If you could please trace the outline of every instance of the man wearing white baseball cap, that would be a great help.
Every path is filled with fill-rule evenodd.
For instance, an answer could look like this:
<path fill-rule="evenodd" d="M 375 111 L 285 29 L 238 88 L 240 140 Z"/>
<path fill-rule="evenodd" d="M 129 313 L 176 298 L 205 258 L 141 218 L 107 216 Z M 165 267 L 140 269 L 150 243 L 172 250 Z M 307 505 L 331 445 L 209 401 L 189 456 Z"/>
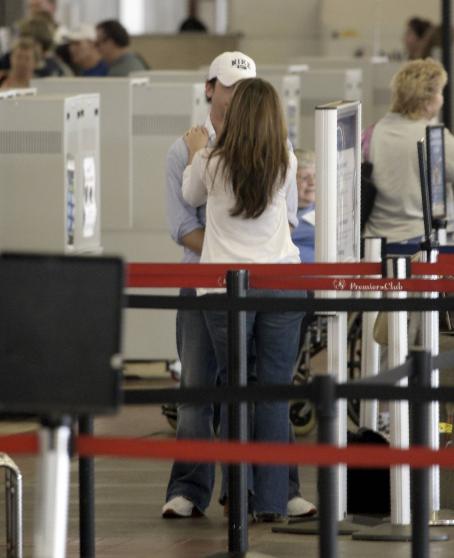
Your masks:
<path fill-rule="evenodd" d="M 172 237 L 184 250 L 182 262 L 198 264 L 203 244 L 205 223 L 205 206 L 193 208 L 186 203 L 182 195 L 183 172 L 188 163 L 188 150 L 183 138 L 179 138 L 169 150 L 167 158 L 167 216 Z M 214 350 L 202 311 L 182 311 L 177 312 L 177 349 L 182 366 L 181 387 L 215 387 L 217 380 L 217 367 Z M 243 79 L 256 77 L 256 64 L 250 57 L 240 52 L 224 52 L 214 59 L 209 68 L 205 89 L 207 98 L 211 105 L 209 115 L 204 126 L 209 147 L 214 144 L 222 129 L 225 115 L 237 83 Z M 162 509 L 162 516 L 167 519 L 202 516 L 210 501 L 214 484 L 215 464 L 174 462 L 166 494 L 166 503 Z M 177 439 L 213 439 L 213 405 L 208 402 L 205 406 L 186 404 L 178 406 Z M 316 511 L 315 506 L 300 496 L 297 467 L 293 467 L 290 472 L 288 516 L 310 515 Z M 294 189 L 287 201 L 289 222 L 294 226 L 298 225 L 297 215 L 296 175 Z M 182 289 L 181 294 L 185 296 L 196 296 L 195 289 Z M 220 500 L 226 499 L 223 493 Z"/>
<path fill-rule="evenodd" d="M 72 64 L 77 74 L 86 77 L 102 77 L 108 74 L 109 68 L 107 64 L 102 58 L 96 46 L 96 31 L 94 27 L 89 24 L 82 24 L 78 27 L 66 32 L 65 37 L 68 42 L 70 55 Z"/>

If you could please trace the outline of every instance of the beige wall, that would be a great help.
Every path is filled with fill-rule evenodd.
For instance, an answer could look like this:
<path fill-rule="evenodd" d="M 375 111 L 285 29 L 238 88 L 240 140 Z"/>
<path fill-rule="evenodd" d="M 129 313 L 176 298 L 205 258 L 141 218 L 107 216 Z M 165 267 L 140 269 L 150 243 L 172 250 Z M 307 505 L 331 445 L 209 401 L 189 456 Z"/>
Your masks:
<path fill-rule="evenodd" d="M 387 53 L 402 50 L 402 34 L 407 20 L 413 16 L 425 17 L 439 23 L 441 6 L 440 0 L 320 0 L 321 10 L 320 26 L 322 37 L 322 53 L 327 54 L 351 54 L 355 48 L 360 48 L 367 54 L 377 54 L 374 50 L 374 41 L 378 41 L 381 48 Z"/>
<path fill-rule="evenodd" d="M 277 63 L 286 61 L 290 57 L 302 54 L 318 54 L 320 45 L 319 20 L 320 0 L 230 0 L 230 32 L 242 32 L 244 35 L 240 42 L 241 50 L 253 57 L 258 63 Z"/>
<path fill-rule="evenodd" d="M 374 54 L 374 40 L 379 40 L 379 46 L 388 53 L 402 50 L 401 38 L 406 20 L 415 14 L 438 22 L 440 18 L 440 0 L 230 0 L 230 31 L 244 33 L 240 43 L 241 49 L 252 56 L 260 63 L 280 63 L 294 56 L 316 54 L 351 55 L 359 47 L 368 55 Z"/>

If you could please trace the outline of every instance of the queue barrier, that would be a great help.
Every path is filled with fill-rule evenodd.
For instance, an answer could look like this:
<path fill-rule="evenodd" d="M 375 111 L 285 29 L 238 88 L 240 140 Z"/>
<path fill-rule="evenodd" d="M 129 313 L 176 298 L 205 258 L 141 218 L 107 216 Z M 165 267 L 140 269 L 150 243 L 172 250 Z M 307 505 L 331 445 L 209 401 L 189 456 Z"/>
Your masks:
<path fill-rule="evenodd" d="M 295 464 L 318 465 L 320 475 L 326 475 L 319 483 L 320 531 L 320 543 L 328 547 L 329 552 L 321 552 L 323 558 L 337 557 L 336 544 L 337 533 L 333 499 L 336 493 L 332 466 L 341 462 L 353 467 L 371 467 L 409 464 L 412 468 L 412 540 L 413 556 L 428 558 L 428 547 L 429 490 L 428 467 L 437 464 L 443 467 L 454 467 L 454 449 L 433 450 L 427 447 L 428 425 L 427 416 L 428 402 L 438 399 L 441 390 L 429 387 L 427 382 L 431 369 L 452 366 L 454 350 L 432 359 L 427 351 L 414 350 L 405 364 L 370 378 L 338 385 L 330 375 L 317 375 L 308 386 L 277 386 L 210 388 L 197 395 L 200 390 L 189 389 L 171 390 L 161 389 L 147 391 L 147 403 L 157 404 L 168 401 L 170 391 L 176 401 L 198 403 L 208 396 L 214 402 L 251 401 L 304 397 L 312 400 L 315 405 L 319 422 L 319 443 L 299 445 L 226 442 L 150 440 L 134 440 L 126 438 L 79 436 L 73 445 L 75 452 L 84 457 L 92 456 L 135 458 L 171 459 L 191 461 L 195 454 L 200 462 L 224 462 L 238 464 Z M 365 445 L 340 448 L 333 445 L 333 425 L 336 419 L 333 402 L 340 398 L 348 399 L 357 397 L 386 400 L 395 398 L 412 402 L 411 424 L 413 435 L 411 449 L 382 448 Z M 0 437 L 0 448 L 13 454 L 33 454 L 38 452 L 38 437 L 33 434 Z M 393 387 L 393 383 L 406 376 L 411 380 L 409 387 Z M 443 400 L 454 400 L 454 388 L 446 388 Z"/>
<path fill-rule="evenodd" d="M 245 311 L 259 308 L 264 311 L 324 310 L 335 311 L 357 310 L 362 311 L 398 311 L 403 310 L 426 311 L 454 309 L 454 299 L 429 300 L 424 298 L 407 300 L 318 299 L 270 299 L 260 298 L 248 299 L 244 292 L 239 294 L 231 287 L 243 283 L 238 277 L 250 273 L 250 287 L 332 290 L 350 292 L 354 283 L 359 286 L 358 291 L 371 290 L 419 290 L 438 292 L 454 292 L 454 282 L 443 279 L 415 279 L 403 280 L 362 278 L 359 274 L 377 273 L 377 264 L 306 264 L 287 266 L 292 268 L 292 273 L 283 279 L 272 277 L 272 271 L 276 272 L 276 266 L 219 266 L 215 273 L 211 266 L 196 265 L 193 271 L 189 270 L 188 264 L 178 264 L 178 277 L 169 282 L 169 276 L 176 273 L 175 265 L 149 265 L 145 273 L 142 266 L 137 276 L 133 265 L 128 268 L 127 287 L 179 286 L 222 286 L 226 283 L 222 276 L 227 269 L 227 295 L 215 301 L 193 297 L 168 297 L 129 295 L 126 300 L 127 306 L 137 308 L 173 308 L 222 309 L 229 312 L 231 327 L 235 335 L 233 346 L 235 351 L 241 346 L 241 319 Z M 445 389 L 443 395 L 439 390 L 416 384 L 410 392 L 405 393 L 405 388 L 388 385 L 379 386 L 358 384 L 351 386 L 344 384 L 336 386 L 330 374 L 314 378 L 312 398 L 315 397 L 319 426 L 319 444 L 333 446 L 335 403 L 338 398 L 369 396 L 375 399 L 385 398 L 410 399 L 422 409 L 428 401 L 454 399 L 453 394 Z M 323 558 L 332 558 L 337 555 L 336 538 L 336 519 L 332 500 L 336 492 L 336 482 L 332 466 L 327 462 L 319 468 L 320 480 L 320 553 Z M 415 264 L 414 273 L 433 276 L 454 274 L 454 266 L 450 258 L 443 267 L 436 264 Z M 413 354 L 412 365 L 415 370 L 428 370 L 430 366 L 430 355 L 427 351 Z M 301 396 L 301 386 L 294 386 L 288 394 L 272 387 L 273 394 L 264 395 L 270 399 L 280 398 L 293 399 Z M 247 529 L 240 523 L 243 533 L 239 548 L 228 546 L 231 552 L 244 552 L 244 546 L 247 542 Z M 425 541 L 415 549 L 415 556 L 427 557 L 428 551 Z M 236 502 L 229 494 L 230 508 L 234 512 L 244 504 L 244 497 Z M 238 351 L 237 363 L 244 367 L 245 355 Z M 228 390 L 224 389 L 218 400 L 227 401 Z M 233 392 L 235 401 L 243 401 L 238 393 Z M 255 400 L 261 395 L 257 392 L 249 396 Z M 284 266 L 279 266 L 280 278 L 284 271 Z M 310 267 L 315 277 L 308 279 Z M 131 402 L 131 394 L 126 396 L 126 402 Z M 194 272 L 200 273 L 203 268 L 203 279 Z M 382 390 L 381 395 L 376 392 L 377 386 Z M 418 490 L 416 494 L 423 494 L 426 490 Z M 186 395 L 181 389 L 179 397 Z M 237 389 L 249 390 L 239 385 Z M 334 458 L 342 459 L 341 453 Z M 240 468 L 245 458 L 241 457 Z M 286 390 L 292 386 L 281 386 Z M 351 279 L 347 274 L 355 274 Z M 186 394 L 189 398 L 195 394 Z M 248 517 L 243 513 L 239 517 Z M 2 442 L 1 448 L 7 447 Z M 311 398 L 310 393 L 305 396 Z"/>

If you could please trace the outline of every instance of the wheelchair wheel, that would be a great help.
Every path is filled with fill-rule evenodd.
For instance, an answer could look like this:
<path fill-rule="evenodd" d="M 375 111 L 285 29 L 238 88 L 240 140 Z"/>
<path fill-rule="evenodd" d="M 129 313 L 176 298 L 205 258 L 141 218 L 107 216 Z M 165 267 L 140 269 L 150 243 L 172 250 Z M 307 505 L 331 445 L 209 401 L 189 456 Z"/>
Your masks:
<path fill-rule="evenodd" d="M 169 424 L 172 428 L 174 430 L 176 430 L 177 424 L 177 405 L 173 403 L 169 403 L 167 404 L 163 404 L 161 407 L 162 413 L 166 418 Z"/>
<path fill-rule="evenodd" d="M 348 380 L 354 380 L 359 378 L 361 374 L 361 352 L 362 330 L 362 313 L 352 313 L 348 319 L 348 334 L 347 341 L 348 345 L 347 352 L 347 364 Z M 351 401 L 349 398 L 347 405 L 348 418 L 350 419 L 355 426 L 359 426 L 360 418 L 360 400 L 355 399 Z"/>
<path fill-rule="evenodd" d="M 293 426 L 295 435 L 298 436 L 304 436 L 310 433 L 314 428 L 316 424 L 316 415 L 314 405 L 308 400 L 303 400 L 301 401 L 297 401 L 291 402 L 289 412 L 290 420 Z"/>

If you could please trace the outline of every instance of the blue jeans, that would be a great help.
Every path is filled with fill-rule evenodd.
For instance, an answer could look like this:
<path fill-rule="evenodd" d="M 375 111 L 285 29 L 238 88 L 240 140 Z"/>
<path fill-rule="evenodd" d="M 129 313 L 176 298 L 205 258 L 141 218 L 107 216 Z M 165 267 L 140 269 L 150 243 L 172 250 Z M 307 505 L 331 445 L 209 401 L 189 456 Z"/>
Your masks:
<path fill-rule="evenodd" d="M 177 312 L 177 351 L 182 364 L 182 372 L 181 387 L 215 386 L 218 378 L 217 365 L 213 346 L 203 312 L 186 310 Z M 213 490 L 215 475 L 215 464 L 179 462 L 175 462 L 172 467 L 166 495 L 166 501 L 176 496 L 183 496 L 190 500 L 202 512 L 208 507 Z M 179 404 L 176 435 L 177 439 L 204 439 L 208 440 L 214 438 L 213 427 L 213 405 L 193 405 L 187 404 Z M 299 494 L 299 484 L 298 469 L 295 465 L 290 467 L 288 500 Z M 195 291 L 191 289 L 182 289 L 181 294 L 187 296 L 195 296 Z M 290 442 L 294 441 L 293 430 L 290 435 Z"/>
<path fill-rule="evenodd" d="M 181 387 L 215 387 L 217 378 L 217 365 L 211 340 L 202 311 L 182 310 L 177 313 L 176 333 L 177 337 L 177 351 L 182 364 Z M 174 462 L 166 494 L 166 501 L 176 496 L 183 496 L 190 500 L 202 513 L 209 504 L 213 490 L 215 475 L 215 465 L 211 463 L 204 463 Z M 177 428 L 176 435 L 177 439 L 202 439 L 209 440 L 214 437 L 213 426 L 213 405 L 209 403 L 205 405 L 193 405 L 189 403 L 183 403 L 178 406 Z M 181 295 L 196 295 L 192 289 L 182 289 Z"/>
<path fill-rule="evenodd" d="M 303 312 L 287 312 L 283 313 L 254 311 L 246 314 L 247 347 L 251 346 L 255 341 L 256 361 L 257 384 L 290 384 L 297 354 L 301 321 L 303 316 Z M 288 498 L 298 494 L 289 490 L 289 466 L 257 466 L 248 470 L 248 489 L 253 495 L 253 508 L 256 513 L 272 512 L 286 516 Z M 288 402 L 256 402 L 253 416 L 252 437 L 255 441 L 277 442 L 286 443 L 290 438 Z M 206 311 L 205 317 L 213 342 L 222 382 L 226 382 L 227 354 L 227 313 L 222 311 Z M 295 292 L 285 291 L 257 291 L 250 291 L 250 296 L 295 296 Z M 221 437 L 228 438 L 226 405 L 223 405 L 221 411 Z M 223 495 L 226 491 L 226 468 L 224 468 L 223 483 Z"/>

